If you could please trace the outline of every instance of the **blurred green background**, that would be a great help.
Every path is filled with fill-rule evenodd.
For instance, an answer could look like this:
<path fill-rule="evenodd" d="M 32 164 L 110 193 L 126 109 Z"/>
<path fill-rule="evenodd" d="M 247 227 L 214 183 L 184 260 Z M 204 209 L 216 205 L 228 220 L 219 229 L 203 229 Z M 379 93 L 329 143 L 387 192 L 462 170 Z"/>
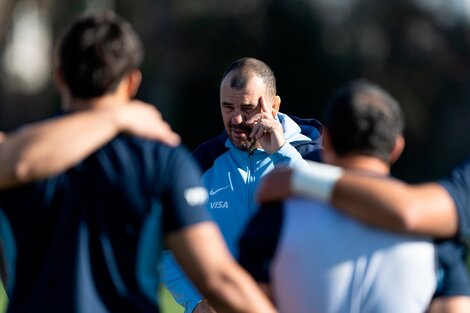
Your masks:
<path fill-rule="evenodd" d="M 464 159 L 470 152 L 470 137 L 468 133 L 470 116 L 470 0 L 399 0 L 391 1 L 369 0 L 196 0 L 69 0 L 0 0 L 0 130 L 11 131 L 25 123 L 44 118 L 59 108 L 59 101 L 51 76 L 54 41 L 73 16 L 90 8 L 103 7 L 112 9 L 131 22 L 144 43 L 146 56 L 143 68 L 144 80 L 137 98 L 153 103 L 162 111 L 163 115 L 182 136 L 184 142 L 191 150 L 199 143 L 216 135 L 223 129 L 218 103 L 220 78 L 226 66 L 234 60 L 246 56 L 259 58 L 272 66 L 278 81 L 278 92 L 282 99 L 281 111 L 298 116 L 322 118 L 324 100 L 337 87 L 355 78 L 368 78 L 388 89 L 401 103 L 407 120 L 405 153 L 392 171 L 396 176 L 410 182 L 434 179 L 446 174 L 454 165 Z M 169 296 L 163 292 L 165 306 L 171 306 Z M 173 308 L 168 308 L 167 313 L 179 312 Z M 0 307 L 6 299 L 0 295 Z"/>

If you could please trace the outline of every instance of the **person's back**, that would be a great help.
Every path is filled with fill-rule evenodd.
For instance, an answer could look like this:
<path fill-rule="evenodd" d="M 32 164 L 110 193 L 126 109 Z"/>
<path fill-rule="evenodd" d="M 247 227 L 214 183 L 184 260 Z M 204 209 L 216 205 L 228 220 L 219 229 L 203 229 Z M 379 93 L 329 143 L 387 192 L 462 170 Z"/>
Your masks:
<path fill-rule="evenodd" d="M 271 269 L 271 284 L 276 302 L 280 312 L 339 312 L 361 313 L 374 312 L 390 313 L 401 312 L 424 312 L 435 289 L 434 249 L 432 243 L 415 237 L 399 235 L 369 227 L 344 216 L 320 203 L 299 198 L 286 201 L 282 206 L 265 209 L 273 211 L 267 214 L 279 214 L 282 221 L 280 235 Z"/>
<path fill-rule="evenodd" d="M 258 281 L 270 284 L 274 300 L 281 312 L 342 312 L 359 312 L 390 313 L 395 312 L 420 313 L 426 310 L 436 287 L 435 264 L 435 251 L 432 241 L 426 238 L 399 235 L 370 227 L 353 220 L 321 202 L 298 198 L 289 198 L 281 202 L 264 204 L 258 214 L 252 221 L 241 241 L 241 262 Z M 385 92 L 373 84 L 360 81 L 349 85 L 336 94 L 329 104 L 325 123 L 323 160 L 327 163 L 344 167 L 363 175 L 389 179 L 389 165 L 399 157 L 404 145 L 402 134 L 403 122 L 398 104 Z M 302 189 L 302 171 L 296 183 Z M 269 264 L 269 274 L 264 267 Z"/>
<path fill-rule="evenodd" d="M 178 212 L 180 208 L 178 190 L 187 190 L 200 180 L 195 166 L 183 148 L 173 148 L 154 142 L 127 136 L 119 136 L 76 167 L 51 179 L 5 192 L 2 196 L 2 205 L 11 222 L 17 243 L 17 260 L 14 287 L 11 291 L 9 310 L 13 312 L 45 311 L 52 312 L 105 312 L 114 311 L 137 312 L 155 312 L 158 283 L 156 268 L 164 234 L 179 228 L 185 223 L 184 219 L 191 220 L 198 216 L 204 218 L 197 210 Z M 195 204 L 203 202 L 205 197 L 197 199 L 197 186 L 192 196 Z"/>

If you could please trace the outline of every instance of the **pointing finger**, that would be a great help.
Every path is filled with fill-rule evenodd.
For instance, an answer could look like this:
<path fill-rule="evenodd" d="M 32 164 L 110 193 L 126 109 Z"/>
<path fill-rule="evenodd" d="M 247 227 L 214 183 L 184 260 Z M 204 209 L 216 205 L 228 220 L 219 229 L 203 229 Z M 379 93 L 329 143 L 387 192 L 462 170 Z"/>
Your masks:
<path fill-rule="evenodd" d="M 262 95 L 259 99 L 259 103 L 260 107 L 262 113 L 269 113 L 270 111 L 268 106 L 263 96 Z"/>

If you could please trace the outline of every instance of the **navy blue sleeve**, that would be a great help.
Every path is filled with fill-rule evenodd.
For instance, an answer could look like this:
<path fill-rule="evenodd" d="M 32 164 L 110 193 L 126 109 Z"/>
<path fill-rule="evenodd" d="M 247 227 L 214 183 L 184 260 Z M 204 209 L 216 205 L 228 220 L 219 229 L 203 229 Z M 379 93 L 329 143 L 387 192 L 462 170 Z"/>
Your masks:
<path fill-rule="evenodd" d="M 212 167 L 216 159 L 221 155 L 229 149 L 225 146 L 225 142 L 228 137 L 225 131 L 223 133 L 216 137 L 199 145 L 192 153 L 192 155 L 196 160 L 200 166 L 201 172 L 205 172 Z"/>
<path fill-rule="evenodd" d="M 163 192 L 162 200 L 163 210 L 163 230 L 165 234 L 175 231 L 190 225 L 205 221 L 212 220 L 207 208 L 207 200 L 208 198 L 207 191 L 202 184 L 200 170 L 186 148 L 180 147 L 175 149 L 171 149 L 169 153 L 166 157 L 167 164 L 163 178 L 167 180 L 166 184 L 166 188 Z"/>
<path fill-rule="evenodd" d="M 437 249 L 437 255 L 438 265 L 437 272 L 438 284 L 433 298 L 456 296 L 470 296 L 470 279 L 469 270 L 466 264 L 466 256 L 467 250 L 464 243 L 455 239 L 449 240 L 439 241 L 436 243 Z"/>
<path fill-rule="evenodd" d="M 239 261 L 242 266 L 253 276 L 256 281 L 270 283 L 270 270 L 271 262 L 274 257 L 280 237 L 283 221 L 283 207 L 281 202 L 264 204 L 250 222 L 240 240 L 240 254 Z"/>
<path fill-rule="evenodd" d="M 466 239 L 470 238 L 470 158 L 466 162 L 455 168 L 450 176 L 437 182 L 440 184 L 448 191 L 455 203 L 458 212 L 459 224 L 459 237 Z"/>

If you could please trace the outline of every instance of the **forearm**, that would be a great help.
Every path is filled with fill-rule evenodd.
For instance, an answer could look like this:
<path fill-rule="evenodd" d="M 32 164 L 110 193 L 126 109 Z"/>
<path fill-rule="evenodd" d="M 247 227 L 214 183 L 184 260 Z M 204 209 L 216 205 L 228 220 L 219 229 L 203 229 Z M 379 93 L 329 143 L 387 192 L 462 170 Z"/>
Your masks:
<path fill-rule="evenodd" d="M 319 201 L 331 203 L 338 210 L 365 223 L 393 231 L 437 237 L 448 237 L 456 234 L 458 227 L 458 220 L 457 211 L 453 200 L 443 187 L 435 183 L 422 184 L 414 186 L 392 179 L 367 176 L 351 172 L 344 172 L 339 168 L 310 161 L 311 168 L 307 170 L 283 169 L 276 169 L 267 175 L 260 186 L 257 199 L 262 202 L 278 201 L 290 196 L 297 195 L 308 197 Z"/>
<path fill-rule="evenodd" d="M 95 110 L 78 113 L 27 126 L 8 136 L 0 145 L 0 187 L 7 187 L 55 174 L 71 166 L 87 156 L 115 136 L 119 132 L 118 115 L 104 110 Z"/>
<path fill-rule="evenodd" d="M 413 204 L 409 200 L 405 200 L 406 186 L 399 182 L 382 181 L 382 179 L 351 175 L 346 173 L 337 182 L 333 190 L 330 201 L 335 208 L 344 213 L 363 222 L 390 230 L 401 232 L 407 232 L 409 229 L 406 208 Z"/>
<path fill-rule="evenodd" d="M 333 206 L 344 213 L 366 223 L 394 231 L 437 237 L 450 237 L 456 234 L 458 226 L 458 220 L 457 213 L 451 198 L 438 184 L 431 183 L 413 186 L 404 183 L 397 180 L 375 178 L 346 173 L 336 184 L 331 199 Z"/>
<path fill-rule="evenodd" d="M 167 241 L 175 256 L 182 267 L 196 286 L 207 299 L 217 312 L 276 312 L 271 303 L 257 286 L 255 281 L 238 265 L 229 252 L 216 225 L 207 222 L 198 224 L 168 236 Z"/>
<path fill-rule="evenodd" d="M 162 283 L 172 295 L 177 303 L 184 307 L 186 313 L 191 313 L 202 299 L 202 297 L 188 278 L 179 266 L 170 251 L 163 251 L 160 263 L 159 270 Z"/>
<path fill-rule="evenodd" d="M 233 265 L 227 264 L 231 267 L 237 267 L 237 271 L 233 271 L 232 275 L 227 276 L 221 275 L 221 276 L 217 284 L 221 286 L 220 288 L 214 286 L 213 290 L 215 291 L 209 300 L 211 304 L 216 310 L 218 312 L 232 312 L 232 309 L 228 310 L 226 305 L 218 299 L 230 299 L 231 306 L 236 308 L 235 312 L 276 312 L 271 302 L 256 284 L 251 277 L 234 263 Z"/>
<path fill-rule="evenodd" d="M 93 109 L 71 114 L 66 116 L 30 125 L 6 137 L 0 144 L 0 188 L 7 187 L 56 174 L 67 169 L 85 158 L 110 140 L 120 132 L 124 132 L 144 138 L 158 140 L 166 144 L 174 146 L 180 144 L 180 138 L 163 119 L 154 106 L 135 100 L 130 103 L 126 103 L 103 109 Z"/>
<path fill-rule="evenodd" d="M 309 162 L 311 169 L 307 171 L 294 170 L 291 182 L 293 192 L 311 196 L 321 201 L 329 202 L 340 211 L 365 223 L 396 232 L 437 237 L 448 237 L 456 234 L 458 226 L 458 219 L 454 203 L 447 192 L 438 184 L 432 183 L 417 185 L 410 185 L 395 179 L 366 175 L 349 171 L 344 171 L 337 167 L 313 162 Z"/>

